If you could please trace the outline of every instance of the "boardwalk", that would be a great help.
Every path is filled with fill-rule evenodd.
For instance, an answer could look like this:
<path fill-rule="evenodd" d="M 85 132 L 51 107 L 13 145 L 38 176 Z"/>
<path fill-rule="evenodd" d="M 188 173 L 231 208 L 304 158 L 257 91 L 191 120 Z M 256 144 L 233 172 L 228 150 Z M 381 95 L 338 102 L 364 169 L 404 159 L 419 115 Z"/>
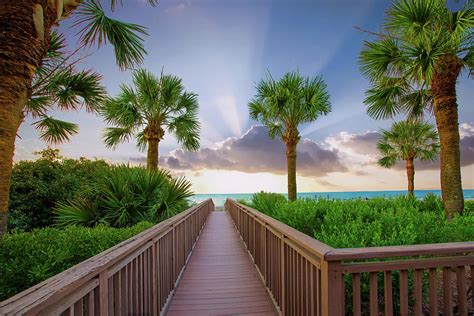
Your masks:
<path fill-rule="evenodd" d="M 178 315 L 214 315 L 241 314 L 276 315 L 275 310 L 263 284 L 257 273 L 253 264 L 246 252 L 227 212 L 214 211 L 210 213 L 208 220 L 170 304 L 167 315 L 171 316 Z"/>
<path fill-rule="evenodd" d="M 213 201 L 209 199 L 127 240 L 0 303 L 0 315 L 74 315 L 89 316 L 112 315 L 183 315 L 197 316 L 208 315 L 277 315 L 271 300 L 272 296 L 281 315 L 296 316 L 304 315 L 313 316 L 376 315 L 422 315 L 425 310 L 432 315 L 474 315 L 474 298 L 471 294 L 474 287 L 474 242 L 359 248 L 333 248 L 298 231 L 266 215 L 228 199 L 224 211 L 214 211 Z M 266 286 L 261 280 L 255 267 L 262 271 Z M 248 253 L 244 246 L 249 244 Z"/>

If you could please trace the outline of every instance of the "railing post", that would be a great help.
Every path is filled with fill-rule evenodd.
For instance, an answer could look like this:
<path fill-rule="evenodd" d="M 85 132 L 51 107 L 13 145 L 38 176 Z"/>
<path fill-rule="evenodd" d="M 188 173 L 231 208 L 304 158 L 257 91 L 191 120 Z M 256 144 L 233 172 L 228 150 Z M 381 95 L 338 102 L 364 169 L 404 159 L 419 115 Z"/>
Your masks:
<path fill-rule="evenodd" d="M 282 235 L 280 240 L 281 244 L 281 261 L 280 266 L 281 272 L 280 277 L 281 275 L 281 295 L 280 299 L 281 301 L 280 305 L 281 304 L 280 308 L 281 308 L 282 315 L 285 315 L 286 310 L 285 297 L 286 294 L 285 289 L 286 286 L 285 281 L 285 237 L 286 236 Z"/>
<path fill-rule="evenodd" d="M 343 316 L 344 314 L 343 306 L 344 298 L 344 294 L 343 280 L 341 266 L 341 261 L 327 261 L 323 260 L 321 264 L 321 293 L 322 315 L 325 316 Z"/>
<path fill-rule="evenodd" d="M 172 232 L 172 256 L 171 260 L 172 264 L 172 271 L 173 281 L 174 287 L 176 284 L 177 271 L 176 266 L 176 248 L 175 225 L 173 225 Z"/>
<path fill-rule="evenodd" d="M 109 305 L 108 298 L 109 300 L 108 290 L 109 292 L 108 285 L 108 281 L 107 270 L 105 270 L 99 274 L 99 299 L 100 307 L 99 311 L 101 316 L 105 316 L 109 315 L 109 311 L 108 309 Z"/>
<path fill-rule="evenodd" d="M 152 314 L 154 315 L 158 315 L 160 310 L 159 311 L 160 308 L 158 302 L 158 279 L 157 281 L 158 270 L 157 255 L 158 241 L 151 240 L 153 241 L 152 248 L 152 258 L 151 262 L 152 268 L 151 274 L 152 280 L 151 285 L 152 283 Z"/>

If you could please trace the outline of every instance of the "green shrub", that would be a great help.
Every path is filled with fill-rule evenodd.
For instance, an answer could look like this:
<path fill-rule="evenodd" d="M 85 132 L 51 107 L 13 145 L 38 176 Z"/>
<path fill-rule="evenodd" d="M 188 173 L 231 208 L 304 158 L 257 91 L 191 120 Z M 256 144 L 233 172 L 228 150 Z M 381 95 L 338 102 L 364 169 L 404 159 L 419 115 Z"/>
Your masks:
<path fill-rule="evenodd" d="M 56 210 L 58 226 L 64 226 L 73 225 L 92 226 L 102 223 L 115 227 L 124 227 L 133 225 L 142 220 L 156 222 L 174 215 L 189 207 L 188 198 L 192 196 L 191 184 L 183 178 L 172 178 L 168 172 L 163 170 L 157 171 L 150 171 L 140 167 L 131 167 L 123 165 L 106 169 L 97 177 L 93 192 L 86 192 L 87 194 L 65 203 L 59 203 Z"/>
<path fill-rule="evenodd" d="M 474 241 L 474 217 L 467 211 L 462 215 L 458 215 L 451 222 L 447 222 L 440 197 L 428 194 L 423 200 L 401 196 L 392 198 L 354 199 L 350 200 L 314 199 L 300 199 L 294 202 L 288 202 L 269 193 L 260 193 L 253 196 L 251 206 L 306 234 L 311 236 L 333 247 L 343 248 L 419 244 L 464 241 Z M 278 198 L 278 202 L 271 201 Z"/>
<path fill-rule="evenodd" d="M 31 232 L 15 232 L 7 234 L 0 238 L 0 301 L 7 298 L 79 263 L 127 239 L 152 226 L 149 222 L 142 222 L 132 227 L 119 229 L 100 225 L 94 228 L 89 228 L 72 226 L 65 229 L 51 228 L 36 229 Z"/>
<path fill-rule="evenodd" d="M 253 195 L 248 205 L 262 212 L 271 216 L 279 207 L 281 205 L 287 202 L 286 196 L 280 194 L 274 193 L 268 193 L 263 191 Z"/>
<path fill-rule="evenodd" d="M 465 203 L 464 213 L 466 214 L 473 215 L 474 217 L 474 200 L 466 200 Z"/>
<path fill-rule="evenodd" d="M 13 168 L 8 217 L 8 228 L 26 231 L 36 228 L 49 226 L 54 223 L 54 209 L 58 203 L 63 203 L 67 201 L 92 190 L 92 185 L 95 181 L 96 175 L 108 168 L 107 163 L 101 160 L 93 161 L 83 158 L 77 160 L 61 157 L 58 150 L 47 149 L 37 153 L 41 157 L 35 161 L 21 161 L 15 164 Z"/>

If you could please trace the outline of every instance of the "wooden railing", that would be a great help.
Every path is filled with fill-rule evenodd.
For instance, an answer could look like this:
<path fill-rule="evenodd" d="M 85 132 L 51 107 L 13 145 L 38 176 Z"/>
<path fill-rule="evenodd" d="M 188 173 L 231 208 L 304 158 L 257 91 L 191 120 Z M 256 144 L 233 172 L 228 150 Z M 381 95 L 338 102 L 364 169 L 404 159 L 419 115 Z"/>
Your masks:
<path fill-rule="evenodd" d="M 283 315 L 317 315 L 330 316 L 355 315 L 438 315 L 441 310 L 443 315 L 467 315 L 474 310 L 473 290 L 474 286 L 474 242 L 403 246 L 344 249 L 335 249 L 308 236 L 264 214 L 228 199 L 224 209 L 229 212 L 237 229 L 270 293 Z"/>
<path fill-rule="evenodd" d="M 209 199 L 91 258 L 67 270 L 0 303 L 0 315 L 157 315 L 165 309 L 210 211 L 214 209 L 213 201 Z"/>

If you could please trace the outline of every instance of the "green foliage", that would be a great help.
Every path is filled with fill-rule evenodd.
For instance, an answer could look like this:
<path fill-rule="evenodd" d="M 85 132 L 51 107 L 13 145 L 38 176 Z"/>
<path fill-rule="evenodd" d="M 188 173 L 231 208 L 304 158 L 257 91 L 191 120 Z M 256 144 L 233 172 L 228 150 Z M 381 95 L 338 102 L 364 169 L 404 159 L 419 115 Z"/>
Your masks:
<path fill-rule="evenodd" d="M 275 193 L 259 192 L 261 193 L 254 194 L 251 199 L 248 205 L 268 215 L 272 216 L 279 208 L 283 204 L 287 201 L 286 197 L 280 194 Z"/>
<path fill-rule="evenodd" d="M 474 240 L 474 217 L 466 214 L 457 216 L 450 222 L 446 220 L 443 207 L 440 198 L 434 195 L 428 195 L 422 200 L 408 197 L 361 199 L 344 200 L 318 199 L 300 199 L 292 203 L 285 202 L 283 194 L 277 199 L 275 194 L 260 193 L 253 196 L 250 206 L 271 216 L 284 223 L 333 247 L 342 248 L 401 245 L 464 241 Z M 273 203 L 268 200 L 277 201 Z"/>
<path fill-rule="evenodd" d="M 92 191 L 80 196 L 68 202 L 59 203 L 56 212 L 58 226 L 65 226 L 73 225 L 92 226 L 102 223 L 115 227 L 131 226 L 142 220 L 156 222 L 172 216 L 188 207 L 188 198 L 192 196 L 191 186 L 189 182 L 183 178 L 172 178 L 167 171 L 150 171 L 140 167 L 130 167 L 123 165 L 105 169 L 96 179 Z"/>
<path fill-rule="evenodd" d="M 101 160 L 92 161 L 84 158 L 78 160 L 61 158 L 58 150 L 47 149 L 38 153 L 41 157 L 35 161 L 20 161 L 14 165 L 10 192 L 9 215 L 8 229 L 27 230 L 35 228 L 49 226 L 54 223 L 54 217 L 53 210 L 57 203 L 63 203 L 93 190 L 93 184 L 97 175 L 109 167 L 107 163 Z"/>
<path fill-rule="evenodd" d="M 127 239 L 152 226 L 149 222 L 141 222 L 132 227 L 118 229 L 100 225 L 94 228 L 89 228 L 72 226 L 65 229 L 51 228 L 38 229 L 31 232 L 17 232 L 6 234 L 0 238 L 0 287 L 0 301 L 5 299 L 77 264 Z"/>
<path fill-rule="evenodd" d="M 268 127 L 270 135 L 273 139 L 276 136 L 282 137 L 290 133 L 294 133 L 299 124 L 315 121 L 319 116 L 328 114 L 331 110 L 329 95 L 326 84 L 321 76 L 310 78 L 304 78 L 297 72 L 291 72 L 285 74 L 282 79 L 276 81 L 270 74 L 256 85 L 257 92 L 254 98 L 248 105 L 250 116 L 253 119 L 261 122 Z M 295 135 L 298 139 L 299 141 L 299 135 Z"/>
<path fill-rule="evenodd" d="M 465 206 L 464 213 L 466 214 L 473 215 L 474 217 L 474 200 L 466 200 L 465 202 Z"/>
<path fill-rule="evenodd" d="M 82 38 L 83 44 L 88 44 L 95 43 L 100 46 L 109 41 L 114 48 L 117 64 L 123 69 L 132 66 L 137 63 L 142 64 L 146 52 L 143 44 L 143 40 L 140 36 L 147 35 L 146 28 L 137 24 L 127 23 L 108 17 L 98 1 L 88 1 L 79 7 L 77 14 L 80 17 L 73 26 L 79 26 L 84 25 L 80 33 Z"/>
<path fill-rule="evenodd" d="M 33 77 L 31 88 L 31 94 L 23 110 L 25 116 L 30 116 L 36 120 L 33 124 L 40 133 L 40 138 L 48 143 L 61 143 L 70 140 L 71 136 L 78 132 L 78 126 L 73 123 L 56 119 L 49 114 L 53 110 L 79 110 L 83 108 L 91 112 L 95 112 L 101 102 L 105 99 L 106 93 L 105 89 L 101 84 L 101 76 L 97 73 L 90 70 L 77 70 L 75 64 L 80 60 L 73 56 L 78 51 L 71 53 L 66 52 L 65 37 L 53 31 L 50 36 L 50 46 L 41 66 L 37 68 Z"/>

